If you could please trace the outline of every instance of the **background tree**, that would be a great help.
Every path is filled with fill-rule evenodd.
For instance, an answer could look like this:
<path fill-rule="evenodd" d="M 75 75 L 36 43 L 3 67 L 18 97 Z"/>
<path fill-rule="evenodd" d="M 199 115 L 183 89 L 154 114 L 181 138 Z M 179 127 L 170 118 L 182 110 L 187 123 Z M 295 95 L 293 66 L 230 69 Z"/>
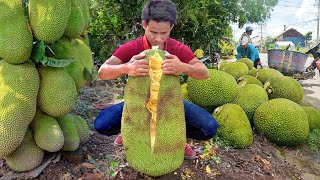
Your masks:
<path fill-rule="evenodd" d="M 309 48 L 310 48 L 310 44 L 309 43 L 312 39 L 312 32 L 308 31 L 310 32 L 308 32 L 304 35 L 305 39 L 306 46 Z"/>
<path fill-rule="evenodd" d="M 186 44 L 193 50 L 200 47 L 205 48 L 209 47 L 215 51 L 219 51 L 218 43 L 223 39 L 227 39 L 232 37 L 232 32 L 231 23 L 238 23 L 240 28 L 246 23 L 255 23 L 262 22 L 268 18 L 273 7 L 277 4 L 278 0 L 190 0 L 172 0 L 176 3 L 178 10 L 178 23 L 171 33 L 172 37 Z M 126 42 L 142 35 L 144 31 L 141 26 L 141 13 L 143 6 L 147 0 L 137 0 L 133 1 L 123 0 L 90 0 L 92 17 L 91 26 L 89 33 L 90 43 L 92 49 L 95 54 L 95 58 L 99 61 L 103 61 L 112 54 L 117 47 Z"/>

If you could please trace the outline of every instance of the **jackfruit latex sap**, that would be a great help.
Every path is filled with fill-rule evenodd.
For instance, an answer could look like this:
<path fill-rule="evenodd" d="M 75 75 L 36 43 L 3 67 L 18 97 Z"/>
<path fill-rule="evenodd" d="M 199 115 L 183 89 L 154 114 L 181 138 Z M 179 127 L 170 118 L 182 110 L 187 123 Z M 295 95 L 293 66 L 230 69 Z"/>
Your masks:
<path fill-rule="evenodd" d="M 157 69 L 149 76 L 129 77 L 128 82 L 125 88 L 124 107 L 121 124 L 122 124 L 121 130 L 126 158 L 130 166 L 140 172 L 153 176 L 159 176 L 171 172 L 180 167 L 183 162 L 184 156 L 184 151 L 186 140 L 186 134 L 183 104 L 179 77 L 171 75 L 163 75 L 159 68 L 162 64 L 162 60 L 166 57 L 164 51 L 158 50 L 147 50 L 145 59 L 149 60 L 150 71 Z M 154 61 L 159 64 L 154 64 Z M 158 80 L 160 80 L 158 85 Z"/>

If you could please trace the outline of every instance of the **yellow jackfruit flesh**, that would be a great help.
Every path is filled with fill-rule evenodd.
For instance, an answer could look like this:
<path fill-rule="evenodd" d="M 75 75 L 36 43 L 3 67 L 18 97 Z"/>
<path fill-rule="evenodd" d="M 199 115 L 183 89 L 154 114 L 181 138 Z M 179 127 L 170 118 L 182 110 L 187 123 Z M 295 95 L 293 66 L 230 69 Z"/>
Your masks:
<path fill-rule="evenodd" d="M 26 130 L 33 118 L 35 114 L 36 110 L 37 96 L 39 88 L 39 82 L 40 84 L 39 75 L 37 69 L 30 63 L 26 63 L 15 65 L 10 64 L 5 61 L 0 61 L 0 130 L 0 157 L 6 156 L 16 149 L 20 144 L 25 136 Z"/>
<path fill-rule="evenodd" d="M 152 76 L 143 76 L 133 77 L 129 76 L 128 82 L 125 88 L 124 107 L 121 125 L 121 130 L 126 158 L 130 166 L 140 172 L 153 176 L 159 176 L 171 172 L 180 167 L 184 158 L 184 151 L 186 140 L 186 135 L 184 114 L 183 101 L 181 91 L 179 76 L 160 74 L 162 62 L 165 58 L 165 52 L 160 50 L 152 49 L 144 52 L 149 63 L 149 72 Z"/>
<path fill-rule="evenodd" d="M 31 127 L 34 133 L 34 138 L 36 143 L 40 148 L 49 152 L 55 152 L 60 151 L 64 144 L 64 138 L 63 133 L 56 119 L 55 118 L 44 113 L 40 110 L 38 108 L 35 116 L 34 119 L 31 124 Z"/>
<path fill-rule="evenodd" d="M 44 155 L 44 150 L 43 150 L 39 147 L 37 145 L 34 140 L 33 135 L 33 133 L 31 129 L 27 129 L 25 136 L 22 142 L 18 148 L 9 155 L 5 157 L 6 162 L 7 164 L 12 170 L 21 172 L 24 171 L 28 171 L 33 169 L 40 165 L 42 163 Z"/>
<path fill-rule="evenodd" d="M 0 59 L 3 59 L 9 63 L 16 64 L 24 63 L 28 60 L 31 53 L 32 49 L 33 38 L 28 25 L 27 20 L 24 14 L 24 9 L 22 0 L 1 0 L 0 3 L 0 13 L 1 11 L 0 20 Z"/>
<path fill-rule="evenodd" d="M 29 14 L 29 21 L 35 37 L 39 40 L 41 40 L 47 43 L 52 43 L 62 37 L 64 33 L 68 23 L 71 10 L 71 0 L 54 0 L 56 1 L 48 0 L 28 0 Z"/>

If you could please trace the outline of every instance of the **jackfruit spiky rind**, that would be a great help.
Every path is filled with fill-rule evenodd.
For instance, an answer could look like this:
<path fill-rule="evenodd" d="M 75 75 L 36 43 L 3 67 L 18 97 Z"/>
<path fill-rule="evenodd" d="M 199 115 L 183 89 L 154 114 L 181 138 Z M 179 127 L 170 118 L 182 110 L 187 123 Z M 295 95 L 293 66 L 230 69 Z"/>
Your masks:
<path fill-rule="evenodd" d="M 28 25 L 27 20 L 24 14 L 24 8 L 22 2 L 23 1 L 13 0 L 0 1 L 0 10 L 1 14 L 0 21 L 0 59 L 3 59 L 9 63 L 14 64 L 20 64 L 26 62 L 31 54 L 32 50 L 33 37 L 31 33 Z"/>
<path fill-rule="evenodd" d="M 22 142 L 17 149 L 7 156 L 5 156 L 6 163 L 12 170 L 20 172 L 32 170 L 41 164 L 43 160 L 44 154 L 44 150 L 43 150 L 39 147 L 37 145 L 34 140 L 33 135 L 33 133 L 31 129 L 27 129 L 25 136 Z"/>
<path fill-rule="evenodd" d="M 40 87 L 38 97 L 38 105 L 41 110 L 47 114 L 54 117 L 59 117 L 65 115 L 71 111 L 77 99 L 77 91 L 75 83 L 71 77 L 64 68 L 56 68 L 40 66 L 38 69 L 41 79 L 40 83 Z"/>
<path fill-rule="evenodd" d="M 68 114 L 64 116 L 58 118 L 57 121 L 64 135 L 65 140 L 62 149 L 64 151 L 74 151 L 79 147 L 80 143 L 80 137 L 76 126 L 74 122 L 73 121 L 73 116 L 70 114 Z"/>
<path fill-rule="evenodd" d="M 29 21 L 35 37 L 39 40 L 41 40 L 47 43 L 52 43 L 62 37 L 64 33 L 68 23 L 71 10 L 71 0 L 54 0 L 56 1 L 48 0 L 28 0 L 29 14 Z"/>
<path fill-rule="evenodd" d="M 299 104 L 300 104 L 303 98 L 304 94 L 303 88 L 301 86 L 297 81 L 290 77 L 286 76 L 274 76 L 266 80 L 266 81 L 264 85 L 265 90 L 268 92 L 269 99 L 281 98 L 285 98 L 293 101 Z"/>
<path fill-rule="evenodd" d="M 213 115 L 217 121 L 220 125 L 220 126 L 217 133 L 222 138 L 230 143 L 232 147 L 237 148 L 243 148 L 247 147 L 251 145 L 253 141 L 253 135 L 252 130 L 249 119 L 247 118 L 246 114 L 243 110 L 239 105 L 229 103 L 218 107 L 214 110 Z"/>
<path fill-rule="evenodd" d="M 30 63 L 25 63 L 17 65 L 10 64 L 5 61 L 0 61 L 0 120 L 0 130 L 1 134 L 0 143 L 0 157 L 6 156 L 16 149 L 19 146 L 23 139 L 27 128 L 31 122 L 35 114 L 36 110 L 37 96 L 39 88 L 39 82 L 40 84 L 39 75 L 37 69 Z"/>
<path fill-rule="evenodd" d="M 80 36 L 84 30 L 85 26 L 85 21 L 81 5 L 79 1 L 80 0 L 71 0 L 71 12 L 69 18 L 68 23 L 65 30 L 64 35 L 72 39 L 79 37 L 81 37 Z"/>
<path fill-rule="evenodd" d="M 62 149 L 62 148 L 64 144 L 64 136 L 62 131 L 56 119 L 55 118 L 44 113 L 40 110 L 38 108 L 35 116 L 31 124 L 31 127 L 34 133 L 34 139 L 36 143 L 40 148 L 49 152 L 56 152 Z"/>
<path fill-rule="evenodd" d="M 258 132 L 264 135 L 267 139 L 276 144 L 282 146 L 296 146 L 301 144 L 305 142 L 308 136 L 309 132 L 309 128 L 308 119 L 306 114 L 300 105 L 290 100 L 282 98 L 278 98 L 267 101 L 259 106 L 254 114 L 253 122 Z"/>
<path fill-rule="evenodd" d="M 237 80 L 238 85 L 240 86 L 250 84 L 254 84 L 258 85 L 262 87 L 264 87 L 264 85 L 260 82 L 262 81 L 260 81 L 256 78 L 252 76 L 248 75 L 245 75 L 241 77 Z"/>
<path fill-rule="evenodd" d="M 309 126 L 310 130 L 316 129 L 320 129 L 320 112 L 318 110 L 311 106 L 302 106 L 303 109 L 306 113 L 308 117 Z"/>
<path fill-rule="evenodd" d="M 194 103 L 202 107 L 209 106 L 219 106 L 233 101 L 237 94 L 237 82 L 233 76 L 225 72 L 219 70 L 209 69 L 210 78 L 203 80 L 197 80 L 190 77 L 188 79 L 188 94 Z"/>
<path fill-rule="evenodd" d="M 263 84 L 270 78 L 273 77 L 277 77 L 282 76 L 284 75 L 280 72 L 274 69 L 258 69 L 254 75 L 254 77 L 255 77 L 260 80 Z"/>
<path fill-rule="evenodd" d="M 253 117 L 254 113 L 259 106 L 263 103 L 269 100 L 268 95 L 264 89 L 260 86 L 255 84 L 248 84 L 242 87 L 239 87 L 238 93 L 236 97 L 233 102 L 235 104 L 237 104 L 243 109 L 247 116 L 250 121 L 252 122 Z"/>
<path fill-rule="evenodd" d="M 237 61 L 242 62 L 246 64 L 248 68 L 248 70 L 249 70 L 253 69 L 254 65 L 253 61 L 250 60 L 252 59 L 246 58 L 242 58 Z"/>
<path fill-rule="evenodd" d="M 248 74 L 248 67 L 244 62 L 236 61 L 237 62 L 232 62 L 223 66 L 223 68 L 218 69 L 225 72 L 226 72 L 232 75 L 235 79 L 236 80 L 238 80 L 240 77 L 245 75 Z"/>
<path fill-rule="evenodd" d="M 71 114 L 73 118 L 73 120 L 72 118 L 74 124 L 76 125 L 77 129 L 80 139 L 80 145 L 84 144 L 89 141 L 90 131 L 89 127 L 86 121 L 87 120 L 85 120 L 80 116 L 73 114 Z"/>
<path fill-rule="evenodd" d="M 179 77 L 172 75 L 162 75 L 160 82 L 160 88 L 158 98 L 157 112 L 156 135 L 154 149 L 152 152 L 151 147 L 151 143 L 150 126 L 151 114 L 145 107 L 146 102 L 148 102 L 150 82 L 149 76 L 129 77 L 128 82 L 125 88 L 124 107 L 121 124 L 121 130 L 126 158 L 130 166 L 131 166 L 138 171 L 153 176 L 159 176 L 171 172 L 180 167 L 183 162 L 184 156 L 184 150 L 186 142 L 186 135 L 183 103 Z M 157 53 L 165 60 L 164 52 L 160 50 L 144 50 L 147 59 L 154 54 Z"/>
<path fill-rule="evenodd" d="M 70 40 L 66 38 L 61 38 L 54 44 L 51 47 L 55 54 L 55 58 L 58 59 L 75 59 L 75 62 L 66 67 L 66 69 L 75 82 L 78 90 L 89 80 L 84 77 L 84 69 L 86 68 L 92 73 L 94 66 L 94 64 L 92 56 L 92 52 L 89 46 L 85 44 L 85 42 L 80 39 L 76 39 Z"/>

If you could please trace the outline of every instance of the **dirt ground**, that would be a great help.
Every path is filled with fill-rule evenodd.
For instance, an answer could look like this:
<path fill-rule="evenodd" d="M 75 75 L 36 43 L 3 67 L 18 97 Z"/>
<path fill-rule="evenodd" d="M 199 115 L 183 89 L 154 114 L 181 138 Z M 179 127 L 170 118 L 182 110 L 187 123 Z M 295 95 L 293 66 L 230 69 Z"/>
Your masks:
<path fill-rule="evenodd" d="M 78 100 L 73 112 L 81 116 L 87 120 L 91 130 L 89 142 L 84 145 L 75 152 L 67 153 L 65 152 L 45 155 L 48 158 L 55 154 L 55 159 L 48 161 L 50 164 L 42 170 L 37 172 L 41 174 L 34 179 L 48 180 L 84 180 L 107 179 L 123 179 L 127 180 L 132 179 L 195 179 L 244 179 L 248 180 L 255 179 L 274 179 L 278 180 L 287 179 L 305 179 L 307 180 L 320 179 L 320 153 L 309 152 L 305 145 L 296 148 L 278 147 L 268 141 L 262 136 L 254 133 L 254 142 L 249 148 L 243 149 L 234 149 L 228 148 L 219 143 L 219 140 L 213 141 L 205 141 L 187 140 L 198 154 L 198 158 L 194 160 L 185 160 L 179 169 L 171 173 L 155 178 L 144 175 L 134 170 L 126 163 L 124 151 L 121 147 L 113 147 L 113 141 L 116 136 L 107 137 L 96 132 L 93 128 L 93 122 L 97 114 L 104 108 L 121 100 L 123 91 L 121 84 L 110 81 L 104 81 L 98 80 L 87 86 L 80 92 Z M 0 179 L 8 179 L 9 170 L 3 159 L 0 159 Z M 20 174 L 22 178 L 28 177 Z"/>

